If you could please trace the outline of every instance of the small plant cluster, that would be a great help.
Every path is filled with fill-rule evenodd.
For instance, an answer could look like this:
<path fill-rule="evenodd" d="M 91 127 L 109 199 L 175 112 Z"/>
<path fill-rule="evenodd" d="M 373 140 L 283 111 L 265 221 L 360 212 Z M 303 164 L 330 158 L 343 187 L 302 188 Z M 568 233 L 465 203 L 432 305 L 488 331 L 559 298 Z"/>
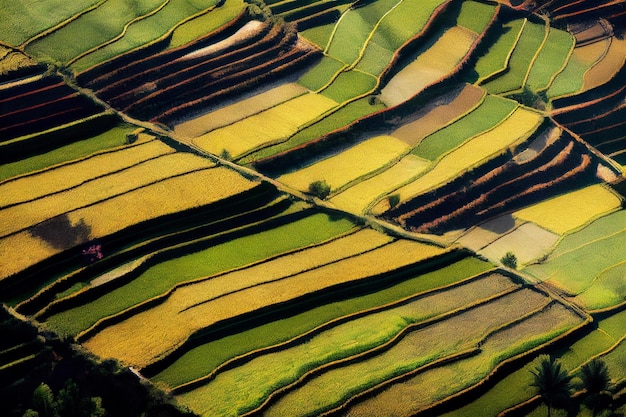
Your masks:
<path fill-rule="evenodd" d="M 79 387 L 72 379 L 68 379 L 65 383 L 64 387 L 55 395 L 50 387 L 46 383 L 41 383 L 33 392 L 32 404 L 33 408 L 29 408 L 24 412 L 23 417 L 63 417 L 67 416 L 84 417 L 105 417 L 106 411 L 102 406 L 102 398 L 98 397 L 84 397 L 80 395 Z"/>
<path fill-rule="evenodd" d="M 92 263 L 98 260 L 101 260 L 104 256 L 102 250 L 102 246 L 99 244 L 92 244 L 82 250 L 82 254 L 88 262 Z"/>
<path fill-rule="evenodd" d="M 612 383 L 607 365 L 602 359 L 595 358 L 584 364 L 576 374 L 566 371 L 559 361 L 548 355 L 541 355 L 538 360 L 538 364 L 531 372 L 534 378 L 532 385 L 537 391 L 547 408 L 549 417 L 553 408 L 561 408 L 577 414 L 582 404 L 595 416 L 603 416 L 610 417 L 615 415 L 614 395 L 616 390 Z"/>
<path fill-rule="evenodd" d="M 312 182 L 309 186 L 309 194 L 310 194 L 323 200 L 327 198 L 330 193 L 331 189 L 329 184 L 324 180 L 319 180 Z"/>

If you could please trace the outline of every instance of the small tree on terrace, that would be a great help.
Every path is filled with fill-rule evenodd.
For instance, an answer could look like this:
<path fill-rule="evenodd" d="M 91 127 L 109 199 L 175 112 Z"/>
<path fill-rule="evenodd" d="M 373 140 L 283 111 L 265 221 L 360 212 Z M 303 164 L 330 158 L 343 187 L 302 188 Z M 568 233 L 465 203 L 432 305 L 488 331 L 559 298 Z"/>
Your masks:
<path fill-rule="evenodd" d="M 582 366 L 579 373 L 580 382 L 580 386 L 583 390 L 583 403 L 592 411 L 593 416 L 597 416 L 601 411 L 609 409 L 611 405 L 613 396 L 613 386 L 610 377 L 608 368 L 605 362 L 598 358 L 594 358 Z"/>
<path fill-rule="evenodd" d="M 571 382 L 572 378 L 557 360 L 547 355 L 541 355 L 538 364 L 531 372 L 534 377 L 533 383 L 531 385 L 537 388 L 537 394 L 540 395 L 548 410 L 548 417 L 550 417 L 552 408 L 564 405 L 571 395 Z"/>
<path fill-rule="evenodd" d="M 501 259 L 501 263 L 505 266 L 512 269 L 517 269 L 517 259 L 514 253 L 510 252 L 507 252 Z"/>
<path fill-rule="evenodd" d="M 331 190 L 330 187 L 325 180 L 319 180 L 312 182 L 309 186 L 309 193 L 321 199 L 325 199 L 329 195 Z"/>

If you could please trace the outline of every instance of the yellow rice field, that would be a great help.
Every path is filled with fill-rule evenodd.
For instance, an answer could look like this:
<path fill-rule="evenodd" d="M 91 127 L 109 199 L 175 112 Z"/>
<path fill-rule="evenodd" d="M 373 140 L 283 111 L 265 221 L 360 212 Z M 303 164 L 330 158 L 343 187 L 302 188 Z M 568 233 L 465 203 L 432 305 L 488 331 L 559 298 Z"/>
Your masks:
<path fill-rule="evenodd" d="M 260 308 L 286 301 L 321 290 L 330 286 L 353 281 L 369 276 L 382 273 L 444 253 L 446 249 L 407 240 L 400 240 L 372 251 L 283 279 L 239 291 L 183 311 L 180 304 L 169 302 L 135 315 L 120 323 L 106 328 L 84 343 L 85 347 L 101 357 L 116 357 L 126 364 L 142 367 L 173 350 L 195 331 L 225 319 L 252 312 Z"/>
<path fill-rule="evenodd" d="M 558 196 L 518 211 L 514 213 L 514 217 L 521 220 L 532 222 L 555 233 L 562 235 L 575 230 L 589 223 L 600 216 L 610 213 L 621 208 L 621 200 L 615 192 L 600 184 L 596 184 L 582 189 Z"/>
<path fill-rule="evenodd" d="M 418 175 L 430 165 L 431 161 L 426 160 L 415 155 L 410 154 L 402 158 L 399 162 L 388 169 L 337 194 L 330 199 L 333 204 L 339 208 L 357 214 L 362 214 L 374 201 L 407 182 L 412 178 Z"/>
<path fill-rule="evenodd" d="M 141 222 L 214 202 L 226 197 L 251 188 L 256 184 L 225 168 L 212 168 L 189 173 L 172 178 L 168 178 L 154 184 L 105 200 L 93 205 L 72 211 L 67 214 L 68 228 L 82 224 L 89 229 L 89 239 L 95 239 L 118 231 Z M 0 263 L 1 279 L 14 274 L 50 256 L 59 253 L 66 248 L 53 246 L 42 239 L 35 237 L 28 229 L 0 239 Z M 11 216 L 2 218 L 2 231 L 10 222 Z M 50 211 L 48 205 L 42 207 Z M 28 203 L 29 207 L 35 203 Z"/>
<path fill-rule="evenodd" d="M 7 181 L 0 185 L 0 207 L 10 205 L 37 198 L 74 187 L 83 183 L 156 157 L 174 152 L 174 149 L 159 141 L 153 140 L 143 144 L 114 152 L 97 155 L 74 163 L 70 163 L 17 179 Z"/>
<path fill-rule="evenodd" d="M 266 110 L 281 103 L 308 92 L 306 88 L 296 83 L 287 83 L 270 90 L 246 99 L 237 102 L 175 126 L 174 132 L 185 137 L 197 137 L 218 128 L 226 126 L 248 117 Z"/>
<path fill-rule="evenodd" d="M 595 65 L 588 70 L 584 75 L 584 90 L 595 88 L 609 81 L 622 67 L 626 58 L 626 39 L 611 38 L 611 43 L 605 56 Z"/>
<path fill-rule="evenodd" d="M 450 180 L 465 170 L 474 166 L 482 161 L 499 153 L 511 146 L 524 140 L 538 127 L 542 120 L 542 116 L 538 113 L 519 107 L 508 118 L 494 128 L 475 137 L 443 156 L 441 160 L 429 171 L 415 181 L 399 189 L 401 201 L 405 200 L 446 182 Z"/>
<path fill-rule="evenodd" d="M 171 176 L 183 174 L 190 171 L 209 167 L 213 164 L 205 159 L 190 154 L 176 153 L 157 158 L 110 175 L 99 177 L 74 188 L 59 193 L 46 196 L 30 202 L 13 206 L 0 210 L 0 235 L 5 236 L 67 212 L 74 210 L 131 190 Z M 170 192 L 160 196 L 163 200 L 168 199 Z"/>
<path fill-rule="evenodd" d="M 317 180 L 324 180 L 330 185 L 332 192 L 350 182 L 377 170 L 400 158 L 404 154 L 408 153 L 411 149 L 406 143 L 390 136 L 377 136 L 356 145 L 345 151 L 297 171 L 279 177 L 278 181 L 301 191 L 306 191 L 311 183 Z"/>
<path fill-rule="evenodd" d="M 381 101 L 390 106 L 396 105 L 408 99 L 429 85 L 452 71 L 465 56 L 476 39 L 477 35 L 470 30 L 459 26 L 455 26 L 446 31 L 431 47 L 418 56 L 416 60 L 409 64 L 391 79 L 381 92 Z"/>
<path fill-rule="evenodd" d="M 238 157 L 248 152 L 264 145 L 275 143 L 285 140 L 289 136 L 297 132 L 301 126 L 315 119 L 339 104 L 335 101 L 315 93 L 308 93 L 227 126 L 212 131 L 193 140 L 196 145 L 209 152 L 220 155 L 226 150 L 231 157 Z"/>

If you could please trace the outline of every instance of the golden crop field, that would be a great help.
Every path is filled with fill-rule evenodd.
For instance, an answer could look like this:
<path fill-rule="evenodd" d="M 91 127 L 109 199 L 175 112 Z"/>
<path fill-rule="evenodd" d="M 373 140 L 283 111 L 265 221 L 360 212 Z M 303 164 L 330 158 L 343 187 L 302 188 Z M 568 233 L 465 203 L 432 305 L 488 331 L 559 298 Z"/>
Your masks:
<path fill-rule="evenodd" d="M 152 140 L 137 146 L 133 146 L 116 151 L 99 154 L 76 162 L 72 162 L 36 173 L 0 183 L 0 207 L 16 204 L 75 187 L 87 182 L 127 168 L 166 154 L 173 153 L 174 149 L 157 140 Z"/>
<path fill-rule="evenodd" d="M 235 158 L 262 146 L 279 142 L 285 140 L 291 135 L 295 133 L 304 125 L 320 116 L 338 105 L 335 101 L 319 94 L 308 93 L 288 101 L 232 124 L 212 131 L 193 140 L 195 144 L 204 149 L 220 156 L 226 150 L 230 156 Z"/>
<path fill-rule="evenodd" d="M 143 367 L 175 349 L 195 331 L 206 327 L 225 319 L 231 318 L 298 297 L 320 291 L 330 286 L 346 283 L 415 263 L 451 250 L 407 240 L 399 240 L 366 253 L 266 284 L 245 289 L 210 301 L 182 311 L 179 307 L 167 303 L 152 309 L 136 314 L 122 322 L 103 329 L 83 344 L 95 354 L 105 357 L 115 357 L 130 365 Z M 164 314 L 160 307 L 167 305 L 170 314 Z"/>
<path fill-rule="evenodd" d="M 577 230 L 599 217 L 617 210 L 621 207 L 621 199 L 615 192 L 600 184 L 596 184 L 565 194 L 541 202 L 518 211 L 513 214 L 515 218 L 532 222 L 548 230 L 561 235 Z"/>
<path fill-rule="evenodd" d="M 403 201 L 448 181 L 457 175 L 486 159 L 492 157 L 506 149 L 526 139 L 539 125 L 544 118 L 539 113 L 523 108 L 518 108 L 509 117 L 492 129 L 469 140 L 442 157 L 433 168 L 416 180 L 398 190 Z"/>
<path fill-rule="evenodd" d="M 266 110 L 308 92 L 306 88 L 296 83 L 287 83 L 254 96 L 223 107 L 193 119 L 184 122 L 175 126 L 174 132 L 180 135 L 194 138 L 205 134 L 211 131 L 231 124 Z"/>
<path fill-rule="evenodd" d="M 359 182 L 352 186 L 333 196 L 330 200 L 335 206 L 347 211 L 358 214 L 362 214 L 371 204 L 391 191 L 408 182 L 413 178 L 418 175 L 431 165 L 431 161 L 426 160 L 415 155 L 410 154 L 405 156 L 397 163 L 385 170 L 372 177 Z"/>
<path fill-rule="evenodd" d="M 332 192 L 355 180 L 380 169 L 399 159 L 411 149 L 407 144 L 391 136 L 378 136 L 360 143 L 340 153 L 289 174 L 279 177 L 278 181 L 298 190 L 306 191 L 311 183 L 318 180 L 325 180 L 330 186 Z"/>

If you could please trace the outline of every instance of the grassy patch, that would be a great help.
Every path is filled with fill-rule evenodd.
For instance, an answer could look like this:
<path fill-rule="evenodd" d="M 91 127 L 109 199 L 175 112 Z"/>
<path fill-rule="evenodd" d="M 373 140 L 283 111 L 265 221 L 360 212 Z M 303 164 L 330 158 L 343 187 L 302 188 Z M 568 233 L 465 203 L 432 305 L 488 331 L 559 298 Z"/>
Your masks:
<path fill-rule="evenodd" d="M 469 257 L 437 270 L 414 277 L 377 292 L 324 305 L 281 320 L 271 322 L 261 326 L 199 346 L 189 351 L 168 368 L 153 378 L 154 381 L 163 382 L 171 386 L 176 386 L 208 374 L 222 363 L 241 354 L 288 340 L 338 317 L 381 305 L 441 286 L 445 286 L 490 269 L 491 265 L 476 258 Z"/>
<path fill-rule="evenodd" d="M 497 6 L 477 2 L 475 1 L 464 1 L 461 6 L 461 10 L 456 23 L 459 25 L 471 30 L 477 34 L 481 34 L 487 27 L 494 15 Z"/>
<path fill-rule="evenodd" d="M 503 25 L 503 29 L 501 34 L 492 46 L 488 50 L 486 54 L 480 57 L 477 61 L 474 69 L 478 75 L 479 82 L 490 76 L 506 69 L 512 52 L 517 42 L 523 27 L 524 19 L 517 19 Z M 464 5 L 468 2 L 463 2 Z"/>
<path fill-rule="evenodd" d="M 591 286 L 575 299 L 590 310 L 600 309 L 610 307 L 622 303 L 626 297 L 626 284 L 624 278 L 626 275 L 626 261 L 622 261 L 615 265 L 611 265 L 596 276 Z"/>
<path fill-rule="evenodd" d="M 335 26 L 335 23 L 329 23 L 329 24 L 313 27 L 300 32 L 301 36 L 302 36 L 319 47 L 322 51 L 327 45 L 333 30 Z"/>
<path fill-rule="evenodd" d="M 319 93 L 339 103 L 342 103 L 373 91 L 377 84 L 377 79 L 371 75 L 359 71 L 353 70 L 355 71 L 343 72 L 328 86 Z"/>
<path fill-rule="evenodd" d="M 546 32 L 549 27 L 544 24 L 539 24 L 527 21 L 524 26 L 523 31 L 510 58 L 508 65 L 509 71 L 484 85 L 488 92 L 494 94 L 504 93 L 519 89 L 523 86 L 533 58 L 537 54 L 546 35 Z"/>
<path fill-rule="evenodd" d="M 59 148 L 46 153 L 17 161 L 12 163 L 0 165 L 0 181 L 15 176 L 42 169 L 72 160 L 82 158 L 97 152 L 126 145 L 126 134 L 131 133 L 137 127 L 126 125 L 122 125 L 113 128 L 99 135 L 76 142 Z"/>
<path fill-rule="evenodd" d="M 307 88 L 313 91 L 317 91 L 327 85 L 339 71 L 341 71 L 346 65 L 329 56 L 324 56 L 320 62 L 300 78 L 298 82 Z"/>
<path fill-rule="evenodd" d="M 50 317 L 46 323 L 52 328 L 64 334 L 76 334 L 92 325 L 99 319 L 116 313 L 157 295 L 162 294 L 178 283 L 217 273 L 226 270 L 243 266 L 262 259 L 333 237 L 352 228 L 353 224 L 345 220 L 331 221 L 326 215 L 318 214 L 290 224 L 253 235 L 240 238 L 155 265 L 127 285 L 112 291 L 87 305 L 75 308 Z M 272 241 L 272 246 L 266 243 Z"/>
<path fill-rule="evenodd" d="M 542 91 L 550 87 L 552 81 L 556 76 L 564 67 L 575 45 L 575 38 L 566 31 L 550 28 L 548 36 L 530 70 L 527 78 L 526 85 L 533 91 Z"/>
<path fill-rule="evenodd" d="M 147 14 L 163 5 L 163 0 L 150 0 L 139 4 L 126 0 L 109 0 L 96 9 L 83 15 L 69 24 L 30 44 L 26 48 L 27 52 L 40 59 L 52 59 L 63 63 L 88 50 L 122 33 L 125 25 L 134 19 Z"/>
<path fill-rule="evenodd" d="M 192 2 L 188 0 L 170 0 L 163 8 L 156 13 L 141 20 L 136 21 L 129 26 L 124 34 L 118 38 L 113 38 L 113 42 L 105 44 L 72 64 L 77 71 L 83 70 L 106 60 L 140 46 L 151 42 L 162 37 L 171 31 L 171 29 L 181 22 L 193 15 L 216 4 L 218 0 L 211 0 L 199 2 Z"/>
<path fill-rule="evenodd" d="M 413 153 L 419 157 L 433 161 L 461 144 L 465 141 L 474 136 L 493 128 L 500 123 L 516 109 L 518 103 L 497 96 L 487 95 L 482 103 L 468 114 L 450 124 L 444 128 L 424 138 L 414 150 Z"/>
<path fill-rule="evenodd" d="M 211 32 L 215 30 L 236 18 L 244 9 L 245 5 L 244 0 L 226 0 L 223 5 L 206 14 L 197 17 L 176 28 L 173 33 L 169 46 L 171 48 L 179 47 Z"/>

